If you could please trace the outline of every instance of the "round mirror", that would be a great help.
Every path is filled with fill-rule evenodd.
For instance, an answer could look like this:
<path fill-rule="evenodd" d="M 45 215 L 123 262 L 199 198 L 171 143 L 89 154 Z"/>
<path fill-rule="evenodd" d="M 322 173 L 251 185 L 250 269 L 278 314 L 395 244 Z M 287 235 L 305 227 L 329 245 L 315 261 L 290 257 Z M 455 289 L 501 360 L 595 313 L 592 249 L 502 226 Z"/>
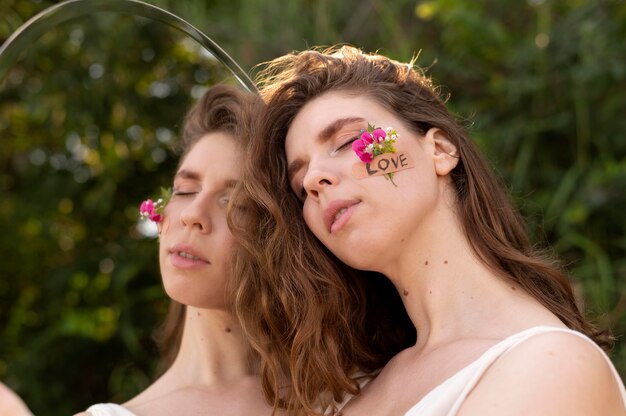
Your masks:
<path fill-rule="evenodd" d="M 175 150 L 182 118 L 195 99 L 211 86 L 222 82 L 254 90 L 254 85 L 232 59 L 210 39 L 179 18 L 153 6 L 131 0 L 73 0 L 53 6 L 25 24 L 6 41 L 0 50 L 0 196 L 0 252 L 4 255 L 0 265 L 0 377 L 19 391 L 36 414 L 67 415 L 100 400 L 123 401 L 147 386 L 157 371 L 158 355 L 151 337 L 169 303 L 160 283 L 154 228 L 139 221 L 138 206 L 142 199 L 158 196 L 160 186 L 169 186 L 177 161 Z"/>

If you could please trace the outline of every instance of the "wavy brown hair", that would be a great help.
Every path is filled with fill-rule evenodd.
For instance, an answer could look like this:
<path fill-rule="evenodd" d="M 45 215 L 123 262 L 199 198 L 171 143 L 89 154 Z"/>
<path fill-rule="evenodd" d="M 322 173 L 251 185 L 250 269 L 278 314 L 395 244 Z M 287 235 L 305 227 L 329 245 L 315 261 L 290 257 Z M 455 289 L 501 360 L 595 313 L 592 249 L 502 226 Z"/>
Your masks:
<path fill-rule="evenodd" d="M 207 90 L 201 98 L 188 111 L 183 122 L 181 140 L 177 150 L 180 155 L 178 166 L 180 166 L 189 152 L 198 141 L 207 134 L 215 132 L 224 132 L 231 135 L 245 147 L 250 137 L 253 117 L 258 114 L 263 105 L 258 95 L 237 88 L 224 85 L 216 85 Z M 164 321 L 154 334 L 154 338 L 161 352 L 163 362 L 161 366 L 164 370 L 170 367 L 178 353 L 182 338 L 186 312 L 186 306 L 172 299 L 169 304 L 169 308 Z"/>
<path fill-rule="evenodd" d="M 356 394 L 359 390 L 353 376 L 355 370 L 369 371 L 380 367 L 415 336 L 401 312 L 391 307 L 381 321 L 371 310 L 384 307 L 376 302 L 382 299 L 395 306 L 399 298 L 388 288 L 378 294 L 367 291 L 383 282 L 359 275 L 339 262 L 308 230 L 302 218 L 301 206 L 288 184 L 284 142 L 291 122 L 306 103 L 331 90 L 365 95 L 400 117 L 413 132 L 423 135 L 433 126 L 443 130 L 458 150 L 461 159 L 450 175 L 457 194 L 458 214 L 466 236 L 477 256 L 498 274 L 517 283 L 571 328 L 586 334 L 607 350 L 611 344 L 610 334 L 596 330 L 583 316 L 577 306 L 570 282 L 554 261 L 531 245 L 524 223 L 483 156 L 456 119 L 449 113 L 437 87 L 413 62 L 401 63 L 379 55 L 366 54 L 355 48 L 345 46 L 321 51 L 312 50 L 285 55 L 266 64 L 259 76 L 260 91 L 267 107 L 259 133 L 254 136 L 244 173 L 243 199 L 248 213 L 247 228 L 238 234 L 243 250 L 236 277 L 248 283 L 239 285 L 235 298 L 238 313 L 253 344 L 263 358 L 262 378 L 265 390 L 271 400 L 280 403 L 290 414 L 311 413 L 328 408 L 345 393 Z M 292 381 L 288 389 L 281 384 L 286 377 Z"/>

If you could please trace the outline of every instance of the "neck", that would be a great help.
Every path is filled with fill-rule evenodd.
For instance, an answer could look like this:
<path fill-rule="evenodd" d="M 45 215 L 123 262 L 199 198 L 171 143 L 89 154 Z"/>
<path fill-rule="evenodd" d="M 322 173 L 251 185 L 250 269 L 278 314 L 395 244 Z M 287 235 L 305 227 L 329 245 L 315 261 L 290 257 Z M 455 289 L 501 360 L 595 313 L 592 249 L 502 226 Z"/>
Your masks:
<path fill-rule="evenodd" d="M 203 309 L 187 306 L 184 328 L 180 349 L 173 364 L 168 372 L 174 373 L 182 385 L 196 385 L 212 386 L 240 381 L 253 374 L 248 347 L 242 335 L 240 327 L 233 316 L 224 310 L 210 309 Z"/>
<path fill-rule="evenodd" d="M 454 211 L 453 204 L 443 201 L 425 221 L 421 222 L 419 228 L 408 234 L 406 242 L 385 265 L 381 270 L 394 284 L 403 300 L 406 310 L 418 333 L 417 350 L 424 350 L 465 338 L 499 339 L 515 328 L 523 329 L 533 322 L 542 323 L 546 316 L 546 310 L 535 300 L 510 279 L 500 276 L 480 260 L 474 252 Z"/>

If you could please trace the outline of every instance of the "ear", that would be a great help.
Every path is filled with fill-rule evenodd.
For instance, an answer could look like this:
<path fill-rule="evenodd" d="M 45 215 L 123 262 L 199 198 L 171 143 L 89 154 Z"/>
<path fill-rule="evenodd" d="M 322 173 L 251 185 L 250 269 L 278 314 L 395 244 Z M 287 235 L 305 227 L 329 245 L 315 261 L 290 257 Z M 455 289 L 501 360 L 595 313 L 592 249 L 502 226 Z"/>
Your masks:
<path fill-rule="evenodd" d="M 426 137 L 433 145 L 433 159 L 436 173 L 440 176 L 444 176 L 450 173 L 457 165 L 460 159 L 456 145 L 452 143 L 445 132 L 438 128 L 431 128 L 426 132 Z"/>

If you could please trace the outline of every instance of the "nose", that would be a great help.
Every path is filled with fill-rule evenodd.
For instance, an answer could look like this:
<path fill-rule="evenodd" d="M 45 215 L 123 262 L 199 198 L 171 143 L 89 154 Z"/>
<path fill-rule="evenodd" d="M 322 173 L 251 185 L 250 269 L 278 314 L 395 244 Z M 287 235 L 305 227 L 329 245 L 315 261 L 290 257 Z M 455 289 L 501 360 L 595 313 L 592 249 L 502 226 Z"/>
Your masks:
<path fill-rule="evenodd" d="M 205 201 L 200 194 L 195 197 L 193 201 L 186 206 L 182 211 L 180 217 L 181 224 L 186 227 L 190 227 L 202 233 L 210 233 L 212 228 L 211 223 L 211 217 L 209 201 Z"/>
<path fill-rule="evenodd" d="M 308 196 L 316 200 L 319 200 L 320 195 L 327 187 L 339 184 L 339 176 L 330 169 L 320 165 L 314 166 L 316 165 L 309 164 L 309 168 L 304 177 L 303 182 L 303 186 Z"/>

